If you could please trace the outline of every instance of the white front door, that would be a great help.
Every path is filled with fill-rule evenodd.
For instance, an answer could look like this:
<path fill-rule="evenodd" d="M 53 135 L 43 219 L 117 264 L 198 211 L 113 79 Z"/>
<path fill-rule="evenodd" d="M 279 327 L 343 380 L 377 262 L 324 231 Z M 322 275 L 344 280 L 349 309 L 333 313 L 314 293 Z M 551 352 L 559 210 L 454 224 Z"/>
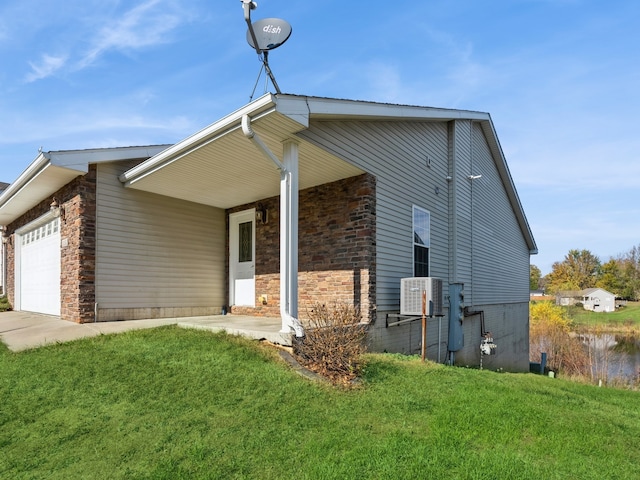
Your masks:
<path fill-rule="evenodd" d="M 251 209 L 229 215 L 229 238 L 230 294 L 230 305 L 255 307 L 255 209 Z"/>

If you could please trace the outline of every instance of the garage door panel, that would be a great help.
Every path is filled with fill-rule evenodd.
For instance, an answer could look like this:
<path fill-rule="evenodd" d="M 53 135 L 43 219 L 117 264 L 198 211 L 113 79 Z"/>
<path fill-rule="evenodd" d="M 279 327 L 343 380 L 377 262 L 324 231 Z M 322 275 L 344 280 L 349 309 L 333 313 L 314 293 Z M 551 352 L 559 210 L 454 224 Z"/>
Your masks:
<path fill-rule="evenodd" d="M 23 234 L 22 238 L 20 266 L 21 310 L 56 315 L 60 315 L 60 236 L 57 218 L 49 222 Z"/>

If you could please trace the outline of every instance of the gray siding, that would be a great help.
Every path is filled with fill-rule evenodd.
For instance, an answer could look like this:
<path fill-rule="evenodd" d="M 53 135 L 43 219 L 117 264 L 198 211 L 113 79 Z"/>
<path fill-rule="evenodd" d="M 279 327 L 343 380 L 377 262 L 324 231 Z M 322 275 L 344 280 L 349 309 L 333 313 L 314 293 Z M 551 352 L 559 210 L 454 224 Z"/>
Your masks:
<path fill-rule="evenodd" d="M 472 296 L 474 304 L 484 304 L 529 302 L 529 274 L 530 254 L 490 152 L 481 128 L 477 123 L 473 125 L 473 173 L 482 174 L 482 178 L 471 182 L 472 216 L 472 226 L 471 230 L 472 246 L 471 257 L 473 262 L 472 273 Z"/>
<path fill-rule="evenodd" d="M 394 310 L 399 306 L 399 286 L 401 278 L 413 275 L 412 252 L 412 204 L 431 211 L 430 275 L 465 284 L 466 302 L 470 305 L 520 302 L 528 300 L 528 282 L 529 252 L 481 128 L 471 120 L 457 120 L 448 124 L 444 122 L 314 122 L 310 129 L 299 134 L 304 138 L 320 145 L 377 177 L 377 306 L 379 311 Z M 457 246 L 452 243 L 454 221 L 457 231 Z M 469 175 L 483 175 L 479 180 L 469 180 Z M 427 166 L 427 156 L 432 162 Z M 446 176 L 453 178 L 447 183 Z"/>
<path fill-rule="evenodd" d="M 447 124 L 442 122 L 355 122 L 314 122 L 308 130 L 301 132 L 300 136 L 329 150 L 353 164 L 377 177 L 377 217 L 376 298 L 378 310 L 397 311 L 399 307 L 400 278 L 413 276 L 412 206 L 416 205 L 431 212 L 431 247 L 430 251 L 431 275 L 448 278 L 448 231 L 447 166 L 448 148 Z M 427 167 L 427 156 L 431 161 Z"/>
<path fill-rule="evenodd" d="M 472 273 L 472 238 L 470 234 L 472 222 L 472 208 L 471 195 L 472 183 L 467 177 L 473 173 L 472 160 L 473 156 L 471 136 L 472 124 L 470 120 L 457 120 L 450 124 L 451 143 L 454 149 L 450 156 L 449 171 L 452 178 L 449 194 L 450 202 L 449 214 L 450 222 L 449 230 L 451 237 L 451 263 L 455 262 L 456 268 L 451 268 L 448 277 L 450 282 L 465 283 L 466 303 L 472 302 L 472 293 L 467 286 L 471 283 Z M 455 237 L 452 230 L 456 226 Z"/>
<path fill-rule="evenodd" d="M 99 164 L 97 172 L 96 297 L 99 321 L 157 317 L 216 314 L 225 303 L 225 211 L 219 209 L 171 198 L 124 188 L 117 177 L 137 162 Z"/>
<path fill-rule="evenodd" d="M 456 120 L 449 122 L 314 122 L 301 136 L 377 177 L 377 216 L 376 299 L 378 316 L 369 336 L 371 349 L 416 353 L 420 350 L 419 328 L 412 324 L 386 328 L 386 313 L 398 312 L 400 279 L 413 275 L 412 246 L 412 206 L 416 205 L 431 211 L 430 275 L 442 278 L 447 282 L 465 283 L 465 304 L 485 312 L 485 328 L 492 332 L 500 350 L 498 356 L 485 359 L 490 367 L 524 371 L 528 370 L 528 285 L 529 251 L 482 130 L 478 124 L 470 120 Z M 479 361 L 480 323 L 477 315 L 464 320 L 465 347 L 456 354 L 456 363 L 477 366 Z M 448 318 L 429 320 L 427 339 L 428 358 L 445 361 Z M 482 175 L 480 179 L 470 180 L 469 175 Z M 432 162 L 427 167 L 427 156 Z"/>

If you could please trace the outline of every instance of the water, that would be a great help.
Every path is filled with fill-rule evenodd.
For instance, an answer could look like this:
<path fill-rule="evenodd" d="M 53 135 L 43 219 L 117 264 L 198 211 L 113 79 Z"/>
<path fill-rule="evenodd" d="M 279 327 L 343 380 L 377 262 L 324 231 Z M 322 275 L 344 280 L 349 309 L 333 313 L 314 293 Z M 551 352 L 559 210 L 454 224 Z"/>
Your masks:
<path fill-rule="evenodd" d="M 640 379 L 640 338 L 632 335 L 614 334 L 582 334 L 578 336 L 585 345 L 589 347 L 593 372 L 595 376 L 609 382 L 621 381 L 625 383 L 636 382 Z"/>

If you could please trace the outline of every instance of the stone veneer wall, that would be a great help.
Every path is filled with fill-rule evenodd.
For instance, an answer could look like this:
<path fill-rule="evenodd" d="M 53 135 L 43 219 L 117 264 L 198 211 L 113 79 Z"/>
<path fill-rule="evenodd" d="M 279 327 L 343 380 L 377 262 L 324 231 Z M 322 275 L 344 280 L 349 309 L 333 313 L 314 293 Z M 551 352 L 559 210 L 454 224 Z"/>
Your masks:
<path fill-rule="evenodd" d="M 60 217 L 61 251 L 61 318 L 78 323 L 94 322 L 95 289 L 96 201 L 96 166 L 90 166 L 88 173 L 75 179 L 7 226 L 7 231 L 11 236 L 11 241 L 7 246 L 7 291 L 9 300 L 13 305 L 15 297 L 15 234 L 15 230 L 37 219 L 49 211 L 52 198 L 56 198 L 64 211 L 64 217 Z"/>
<path fill-rule="evenodd" d="M 71 187 L 68 200 L 64 200 L 65 214 L 65 220 L 61 225 L 61 317 L 66 320 L 70 320 L 82 323 L 95 321 L 95 310 L 96 232 L 96 166 L 91 166 L 88 174 L 78 179 L 66 187 Z"/>
<path fill-rule="evenodd" d="M 355 305 L 360 309 L 364 321 L 372 322 L 375 318 L 376 224 L 375 176 L 368 174 L 357 176 L 304 190 L 299 193 L 299 317 L 304 318 L 307 310 L 317 303 L 330 305 L 337 302 Z M 230 313 L 252 315 L 279 316 L 280 306 L 279 196 L 228 210 L 227 215 L 261 205 L 269 210 L 269 219 L 266 224 L 256 223 L 256 308 L 232 307 Z"/>

